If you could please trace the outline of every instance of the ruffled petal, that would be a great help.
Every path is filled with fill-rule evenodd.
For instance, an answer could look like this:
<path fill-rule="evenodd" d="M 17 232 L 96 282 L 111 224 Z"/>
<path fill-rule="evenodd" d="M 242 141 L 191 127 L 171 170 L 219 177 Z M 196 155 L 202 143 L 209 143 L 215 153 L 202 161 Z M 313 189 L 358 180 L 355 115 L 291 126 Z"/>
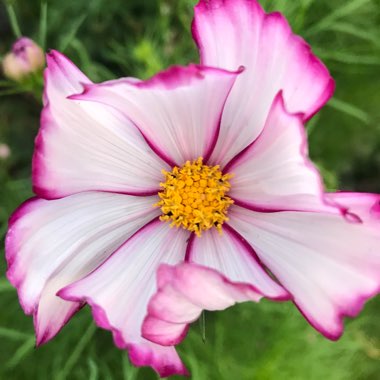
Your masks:
<path fill-rule="evenodd" d="M 315 328 L 327 337 L 334 340 L 339 338 L 343 331 L 343 316 L 353 317 L 358 314 L 366 301 L 380 292 L 380 229 L 369 221 L 359 222 L 358 220 L 350 222 L 339 214 L 298 212 L 259 213 L 235 206 L 230 213 L 230 223 L 252 246 L 263 263 L 277 278 L 286 289 L 293 295 L 295 303 L 302 313 Z"/>
<path fill-rule="evenodd" d="M 151 366 L 162 376 L 167 376 L 173 374 L 186 374 L 186 370 L 178 356 L 174 348 L 165 348 L 152 343 L 141 337 L 141 327 L 147 308 L 148 301 L 156 289 L 156 271 L 161 263 L 178 264 L 184 257 L 187 243 L 190 233 L 182 229 L 171 229 L 168 224 L 155 220 L 139 231 L 132 237 L 101 266 L 85 278 L 61 290 L 58 294 L 64 299 L 79 302 L 88 302 L 92 308 L 95 321 L 99 326 L 112 331 L 116 345 L 121 348 L 128 349 L 132 363 L 138 366 L 145 365 Z"/>
<path fill-rule="evenodd" d="M 149 300 L 148 313 L 142 328 L 143 336 L 153 342 L 166 346 L 178 345 L 185 337 L 188 329 L 188 324 L 196 320 L 203 310 L 223 310 L 238 302 L 253 301 L 257 302 L 262 298 L 262 294 L 248 284 L 231 281 L 216 271 L 212 269 L 192 263 L 182 263 L 176 266 L 162 265 L 158 271 L 158 292 Z"/>
<path fill-rule="evenodd" d="M 200 238 L 193 236 L 189 243 L 187 259 L 190 263 L 180 264 L 175 267 L 166 266 L 162 265 L 158 272 L 158 291 L 149 303 L 148 314 L 143 325 L 143 337 L 162 345 L 176 345 L 185 337 L 189 324 L 198 318 L 202 310 L 221 310 L 231 306 L 237 302 L 252 301 L 258 301 L 263 296 L 278 300 L 285 300 L 290 299 L 290 295 L 266 273 L 251 247 L 237 232 L 227 225 L 224 225 L 222 236 L 216 229 L 209 230 Z"/>
<path fill-rule="evenodd" d="M 35 193 L 44 198 L 53 199 L 79 192 L 92 190 L 117 192 L 135 195 L 151 195 L 159 190 L 159 183 L 162 179 L 161 170 L 168 169 L 168 165 L 151 150 L 141 134 L 134 125 L 121 114 L 111 107 L 89 102 L 81 102 L 67 99 L 68 96 L 83 91 L 83 86 L 92 83 L 67 58 L 54 50 L 47 57 L 48 66 L 45 72 L 45 82 L 44 107 L 41 117 L 41 128 L 36 140 L 36 145 L 33 161 L 33 183 Z"/>
<path fill-rule="evenodd" d="M 195 8 L 195 16 L 193 24 L 193 36 L 200 50 L 202 64 L 233 70 L 243 65 L 246 69 L 236 82 L 226 104 L 221 126 L 220 137 L 211 159 L 211 163 L 225 164 L 255 139 L 260 133 L 274 98 L 279 91 L 283 90 L 287 109 L 293 113 L 304 113 L 304 120 L 309 118 L 322 107 L 334 92 L 334 83 L 327 69 L 313 54 L 309 46 L 299 37 L 293 34 L 286 20 L 280 13 L 265 14 L 257 0 L 201 0 Z"/>
<path fill-rule="evenodd" d="M 123 79 L 116 81 L 107 82 L 101 85 L 94 85 L 86 86 L 85 93 L 72 97 L 76 99 L 97 101 L 114 107 L 124 113 L 140 130 L 154 151 L 171 165 L 182 166 L 184 162 L 201 157 L 207 160 L 213 149 L 219 133 L 220 123 L 224 105 L 236 78 L 242 69 L 235 72 L 191 65 L 187 67 L 174 66 L 146 81 L 132 83 Z"/>
<path fill-rule="evenodd" d="M 233 173 L 229 195 L 238 204 L 256 211 L 268 212 L 282 210 L 300 210 L 319 211 L 323 206 L 333 212 L 337 211 L 335 207 L 329 206 L 323 195 L 323 183 L 317 170 L 308 158 L 308 151 L 307 138 L 300 114 L 289 114 L 285 109 L 282 91 L 276 96 L 263 130 L 256 140 L 233 159 L 223 170 L 227 173 Z"/>
<path fill-rule="evenodd" d="M 136 231 L 160 213 L 151 206 L 157 201 L 157 197 L 137 197 L 108 193 L 93 192 L 73 195 L 59 200 L 49 201 L 35 198 L 27 202 L 16 211 L 10 220 L 8 233 L 6 239 L 6 256 L 8 264 L 7 278 L 17 288 L 20 302 L 26 314 L 33 314 L 37 340 L 37 344 L 42 344 L 54 337 L 75 312 L 82 306 L 82 302 L 68 302 L 56 297 L 56 292 L 63 287 L 85 276 L 97 267 L 113 252 L 119 247 Z"/>

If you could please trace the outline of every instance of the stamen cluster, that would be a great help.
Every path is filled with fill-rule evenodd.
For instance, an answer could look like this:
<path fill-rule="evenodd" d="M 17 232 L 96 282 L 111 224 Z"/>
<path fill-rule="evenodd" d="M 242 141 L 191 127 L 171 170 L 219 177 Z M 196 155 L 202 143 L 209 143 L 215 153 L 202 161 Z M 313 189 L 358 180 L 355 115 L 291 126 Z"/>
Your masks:
<path fill-rule="evenodd" d="M 228 220 L 227 210 L 234 200 L 225 195 L 230 189 L 229 179 L 233 176 L 221 172 L 219 165 L 213 166 L 204 165 L 202 156 L 193 162 L 187 161 L 181 168 L 175 167 L 171 172 L 163 171 L 165 178 L 165 182 L 159 184 L 163 190 L 157 194 L 162 199 L 154 206 L 161 207 L 163 215 L 159 218 L 163 221 L 171 221 L 171 226 L 181 227 L 195 233 L 199 238 L 203 231 L 215 227 L 221 232 L 223 223 Z"/>

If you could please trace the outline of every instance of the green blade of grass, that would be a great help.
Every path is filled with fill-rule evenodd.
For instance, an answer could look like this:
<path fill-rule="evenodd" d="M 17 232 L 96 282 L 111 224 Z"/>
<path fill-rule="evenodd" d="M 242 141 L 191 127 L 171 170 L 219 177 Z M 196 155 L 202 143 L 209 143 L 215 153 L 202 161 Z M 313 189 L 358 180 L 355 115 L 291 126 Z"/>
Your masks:
<path fill-rule="evenodd" d="M 8 15 L 10 22 L 12 30 L 16 38 L 18 38 L 22 36 L 21 30 L 18 23 L 17 18 L 15 11 L 13 7 L 10 3 L 6 2 L 6 4 L 5 4 Z"/>
<path fill-rule="evenodd" d="M 313 49 L 319 57 L 326 60 L 330 60 L 342 63 L 351 65 L 355 64 L 360 65 L 366 65 L 373 66 L 380 65 L 380 56 L 363 55 L 353 54 L 345 52 L 339 51 L 333 51 L 325 50 L 318 48 Z"/>
<path fill-rule="evenodd" d="M 41 1 L 40 15 L 39 32 L 39 43 L 43 50 L 47 49 L 46 48 L 46 44 L 47 26 L 47 1 Z"/>
<path fill-rule="evenodd" d="M 206 343 L 206 326 L 205 311 L 202 311 L 199 321 L 200 330 L 201 334 L 201 336 L 203 343 Z"/>
<path fill-rule="evenodd" d="M 332 24 L 329 28 L 328 31 L 334 31 L 342 33 L 348 34 L 355 37 L 369 42 L 378 47 L 380 47 L 380 34 L 372 33 L 371 33 L 364 29 L 356 26 L 352 24 L 343 22 L 338 23 L 340 22 Z"/>
<path fill-rule="evenodd" d="M 91 358 L 89 358 L 88 361 L 89 374 L 88 379 L 91 380 L 98 380 L 99 378 L 99 371 L 96 362 Z"/>
<path fill-rule="evenodd" d="M 70 356 L 61 372 L 58 374 L 56 380 L 65 380 L 68 376 L 75 365 L 79 359 L 84 349 L 96 331 L 96 327 L 92 322 L 78 343 Z"/>
<path fill-rule="evenodd" d="M 0 337 L 5 338 L 7 338 L 11 340 L 23 340 L 33 338 L 34 340 L 34 336 L 15 330 L 0 327 Z"/>
<path fill-rule="evenodd" d="M 124 380 L 137 380 L 138 378 L 139 369 L 138 368 L 131 365 L 125 352 L 122 352 L 122 366 L 123 376 Z"/>
<path fill-rule="evenodd" d="M 321 113 L 319 113 L 315 115 L 311 120 L 307 122 L 306 128 L 308 136 L 310 137 L 313 132 L 318 124 L 318 121 L 319 123 Z"/>
<path fill-rule="evenodd" d="M 84 15 L 79 16 L 79 18 L 73 22 L 71 27 L 68 33 L 62 37 L 61 41 L 59 45 L 59 51 L 64 52 L 74 39 L 79 29 L 87 17 L 87 14 L 82 14 Z"/>
<path fill-rule="evenodd" d="M 342 6 L 338 8 L 334 11 L 330 13 L 324 18 L 315 24 L 310 27 L 304 34 L 305 36 L 309 36 L 313 34 L 316 34 L 323 30 L 328 28 L 336 21 L 354 13 L 358 9 L 362 7 L 372 0 L 355 0 L 353 1 L 345 2 Z"/>
<path fill-rule="evenodd" d="M 19 364 L 25 356 L 29 354 L 34 349 L 35 345 L 35 338 L 33 337 L 28 339 L 27 339 L 24 344 L 22 344 L 14 354 L 11 359 L 7 362 L 6 367 L 9 368 L 13 368 Z"/>
<path fill-rule="evenodd" d="M 364 111 L 353 105 L 349 103 L 336 98 L 334 98 L 329 101 L 328 106 L 329 106 L 337 110 L 355 118 L 368 125 L 370 122 L 370 118 L 368 114 Z"/>

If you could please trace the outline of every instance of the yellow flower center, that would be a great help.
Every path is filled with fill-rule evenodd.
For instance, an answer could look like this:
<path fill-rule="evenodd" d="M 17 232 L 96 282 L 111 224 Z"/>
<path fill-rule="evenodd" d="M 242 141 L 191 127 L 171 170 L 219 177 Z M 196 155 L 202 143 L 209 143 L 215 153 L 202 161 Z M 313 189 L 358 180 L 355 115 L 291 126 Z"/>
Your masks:
<path fill-rule="evenodd" d="M 203 231 L 216 227 L 221 233 L 223 223 L 228 220 L 227 211 L 233 200 L 225 195 L 230 189 L 229 179 L 233 176 L 221 172 L 219 165 L 215 166 L 204 165 L 202 156 L 192 162 L 188 161 L 180 168 L 176 167 L 170 172 L 163 170 L 165 178 L 165 182 L 159 184 L 162 189 L 158 194 L 161 200 L 153 206 L 161 208 L 163 214 L 160 218 L 161 221 L 171 221 L 171 226 L 181 227 L 195 233 L 199 238 Z"/>

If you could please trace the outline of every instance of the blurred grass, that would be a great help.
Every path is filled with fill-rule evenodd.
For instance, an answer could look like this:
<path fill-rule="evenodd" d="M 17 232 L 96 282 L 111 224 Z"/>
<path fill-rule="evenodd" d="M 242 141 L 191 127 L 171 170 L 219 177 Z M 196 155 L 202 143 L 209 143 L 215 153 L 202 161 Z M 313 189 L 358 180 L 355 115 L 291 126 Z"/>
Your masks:
<path fill-rule="evenodd" d="M 304 36 L 330 69 L 337 83 L 336 96 L 322 112 L 308 124 L 311 156 L 322 170 L 328 187 L 380 192 L 380 152 L 380 4 L 379 0 L 301 0 L 295 1 L 267 0 L 261 2 L 267 10 L 280 10 L 287 16 L 295 31 Z M 380 301 L 378 297 L 369 303 L 358 319 L 347 322 L 347 331 L 339 343 L 328 342 L 311 329 L 291 304 L 278 304 L 267 302 L 240 305 L 222 313 L 206 314 L 206 340 L 204 344 L 198 323 L 193 325 L 189 336 L 179 349 L 194 379 L 272 380 L 276 379 L 313 380 L 378 380 L 380 376 Z M 32 37 L 46 47 L 65 51 L 95 82 L 122 76 L 148 77 L 170 64 L 198 61 L 197 53 L 190 34 L 193 0 L 142 1 L 138 0 L 68 0 L 62 1 L 14 0 L 0 3 L 0 57 L 5 54 L 18 33 Z M 0 276 L 0 379 L 106 379 L 147 380 L 157 378 L 150 369 L 136 369 L 129 364 L 126 354 L 116 349 L 108 332 L 94 328 L 89 311 L 84 308 L 52 342 L 35 350 L 31 318 L 23 315 L 14 290 Z M 0 161 L 0 238 L 4 237 L 8 216 L 22 201 L 31 196 L 30 165 L 34 137 L 38 130 L 40 102 L 32 95 L 0 79 L 0 143 L 6 143 L 12 148 L 12 156 L 6 161 Z M 3 257 L 0 262 L 0 273 L 6 272 Z M 10 91 L 23 93 L 10 96 Z"/>

